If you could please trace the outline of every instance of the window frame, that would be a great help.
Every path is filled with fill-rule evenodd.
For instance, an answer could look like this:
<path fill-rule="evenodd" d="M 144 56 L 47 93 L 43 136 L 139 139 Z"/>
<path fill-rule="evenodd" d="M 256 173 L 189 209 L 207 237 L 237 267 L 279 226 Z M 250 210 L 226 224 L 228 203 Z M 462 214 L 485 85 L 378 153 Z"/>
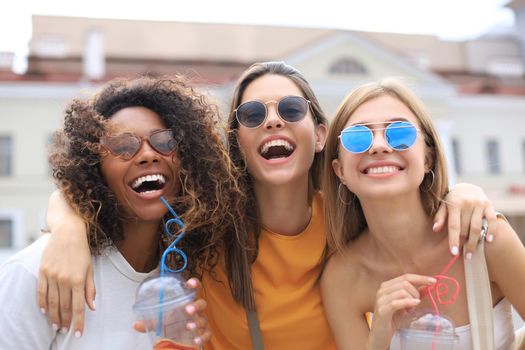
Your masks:
<path fill-rule="evenodd" d="M 0 178 L 4 177 L 5 178 L 13 176 L 14 144 L 14 140 L 13 135 L 0 133 Z M 3 144 L 3 139 L 9 140 L 9 146 L 7 155 L 4 159 L 3 154 L 4 154 L 2 146 Z M 4 161 L 5 160 L 7 165 L 6 167 L 7 171 L 4 173 Z"/>

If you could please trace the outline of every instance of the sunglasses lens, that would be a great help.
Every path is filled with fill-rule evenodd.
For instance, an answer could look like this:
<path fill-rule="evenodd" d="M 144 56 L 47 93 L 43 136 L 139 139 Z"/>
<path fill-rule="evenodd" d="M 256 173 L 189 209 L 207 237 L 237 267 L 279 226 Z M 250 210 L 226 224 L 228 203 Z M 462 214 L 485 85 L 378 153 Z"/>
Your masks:
<path fill-rule="evenodd" d="M 396 122 L 389 124 L 385 131 L 385 135 L 387 143 L 394 149 L 398 151 L 405 150 L 414 145 L 417 135 L 417 131 L 414 125 L 410 123 L 406 122 Z"/>
<path fill-rule="evenodd" d="M 151 146 L 158 152 L 164 155 L 168 155 L 176 149 L 177 145 L 175 139 L 171 130 L 163 130 L 152 133 L 149 138 Z"/>
<path fill-rule="evenodd" d="M 287 122 L 297 122 L 303 119 L 307 113 L 308 109 L 308 102 L 303 98 L 299 96 L 288 96 L 279 101 L 278 106 L 278 112 L 281 117 Z"/>
<path fill-rule="evenodd" d="M 352 153 L 362 153 L 366 151 L 370 148 L 373 139 L 373 135 L 371 131 L 368 127 L 361 125 L 355 125 L 344 130 L 341 134 L 341 143 L 346 150 Z"/>
<path fill-rule="evenodd" d="M 260 102 L 256 101 L 250 101 L 240 105 L 236 111 L 236 116 L 239 123 L 246 127 L 250 128 L 254 128 L 260 125 L 264 122 L 266 115 L 266 108 L 264 104 Z"/>
<path fill-rule="evenodd" d="M 113 154 L 118 157 L 128 160 L 132 158 L 140 147 L 140 140 L 134 136 L 130 134 L 121 134 L 121 135 L 105 137 L 103 140 L 103 145 Z"/>

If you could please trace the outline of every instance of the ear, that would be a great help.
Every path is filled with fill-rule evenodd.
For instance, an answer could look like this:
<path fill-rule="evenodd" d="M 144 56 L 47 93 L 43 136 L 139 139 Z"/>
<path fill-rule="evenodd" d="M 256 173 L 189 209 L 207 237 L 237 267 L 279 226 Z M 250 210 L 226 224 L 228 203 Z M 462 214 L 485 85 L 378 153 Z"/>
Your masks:
<path fill-rule="evenodd" d="M 333 170 L 336 175 L 340 180 L 341 183 L 345 184 L 343 169 L 342 165 L 341 164 L 338 159 L 334 159 L 332 162 L 332 166 Z"/>
<path fill-rule="evenodd" d="M 428 173 L 432 168 L 433 170 L 434 164 L 435 155 L 434 151 L 427 146 L 425 150 L 425 164 L 424 162 L 425 168 L 425 173 Z"/>
<path fill-rule="evenodd" d="M 326 140 L 327 134 L 327 129 L 326 125 L 322 124 L 318 124 L 316 128 L 315 133 L 315 137 L 316 141 L 315 146 L 315 152 L 317 153 L 321 152 L 324 148 Z"/>

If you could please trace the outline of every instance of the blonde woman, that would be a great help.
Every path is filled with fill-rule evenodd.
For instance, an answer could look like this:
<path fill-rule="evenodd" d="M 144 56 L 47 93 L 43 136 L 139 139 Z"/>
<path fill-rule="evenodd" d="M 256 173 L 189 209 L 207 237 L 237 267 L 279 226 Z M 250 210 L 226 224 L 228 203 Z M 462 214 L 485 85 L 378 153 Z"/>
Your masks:
<path fill-rule="evenodd" d="M 368 84 L 353 91 L 344 101 L 337 112 L 327 139 L 327 157 L 324 168 L 326 178 L 325 197 L 329 250 L 333 253 L 323 273 L 321 285 L 324 306 L 338 349 L 399 349 L 399 342 L 394 335 L 404 316 L 408 313 L 431 308 L 435 295 L 429 291 L 445 279 L 458 282 L 457 297 L 451 292 L 449 303 L 439 305 L 439 312 L 450 317 L 456 326 L 459 342 L 455 349 L 472 349 L 467 302 L 465 290 L 464 259 L 471 259 L 471 253 L 451 259 L 447 235 L 436 235 L 432 230 L 433 218 L 448 190 L 447 172 L 443 150 L 433 125 L 420 100 L 401 83 L 392 78 L 378 83 Z M 485 247 L 494 308 L 494 325 L 497 349 L 508 349 L 514 338 L 510 306 L 514 305 L 521 316 L 525 317 L 525 249 L 507 221 L 497 220 L 498 239 Z M 370 329 L 365 316 L 366 312 L 374 312 Z"/>

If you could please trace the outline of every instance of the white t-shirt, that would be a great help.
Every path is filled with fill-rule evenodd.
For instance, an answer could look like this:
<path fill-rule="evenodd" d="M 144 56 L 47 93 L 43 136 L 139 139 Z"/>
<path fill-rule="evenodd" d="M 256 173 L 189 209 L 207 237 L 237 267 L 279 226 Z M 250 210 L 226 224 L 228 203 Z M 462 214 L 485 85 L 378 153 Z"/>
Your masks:
<path fill-rule="evenodd" d="M 105 250 L 102 255 L 93 256 L 94 276 L 97 290 L 95 303 L 96 311 L 91 311 L 86 306 L 86 315 L 84 331 L 80 339 L 75 338 L 73 326 L 65 335 L 54 331 L 46 316 L 40 312 L 36 298 L 38 270 L 43 250 L 49 239 L 49 235 L 44 235 L 28 247 L 24 249 L 0 266 L 0 349 L 34 350 L 65 349 L 85 350 L 122 349 L 150 349 L 148 335 L 136 332 L 132 326 L 137 319 L 132 310 L 137 287 L 145 278 L 158 274 L 158 269 L 147 273 L 139 273 L 134 270 L 116 248 L 112 247 Z"/>

